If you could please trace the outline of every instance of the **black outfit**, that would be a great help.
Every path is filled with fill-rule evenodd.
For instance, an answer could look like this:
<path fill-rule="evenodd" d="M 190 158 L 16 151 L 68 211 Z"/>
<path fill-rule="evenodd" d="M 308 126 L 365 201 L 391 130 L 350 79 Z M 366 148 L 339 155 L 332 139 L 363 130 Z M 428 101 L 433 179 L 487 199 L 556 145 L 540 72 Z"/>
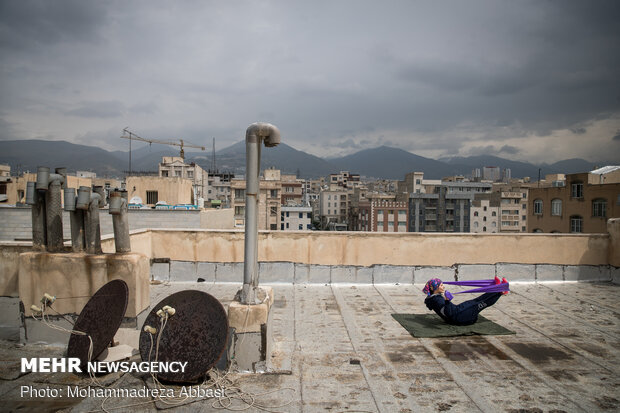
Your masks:
<path fill-rule="evenodd" d="M 469 300 L 457 305 L 447 300 L 440 294 L 436 294 L 429 296 L 425 299 L 425 303 L 428 309 L 435 311 L 441 318 L 449 324 L 460 325 L 468 325 L 473 324 L 477 321 L 478 315 L 484 308 L 492 305 L 501 297 L 502 293 L 498 292 L 494 293 L 485 293 L 475 299 Z"/>

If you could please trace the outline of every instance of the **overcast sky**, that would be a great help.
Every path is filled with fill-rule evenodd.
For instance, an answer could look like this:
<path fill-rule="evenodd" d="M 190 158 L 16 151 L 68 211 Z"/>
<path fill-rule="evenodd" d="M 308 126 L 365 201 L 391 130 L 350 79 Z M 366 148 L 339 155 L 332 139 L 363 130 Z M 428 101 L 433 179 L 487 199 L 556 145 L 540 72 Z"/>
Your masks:
<path fill-rule="evenodd" d="M 244 139 L 246 126 L 255 121 L 271 122 L 281 129 L 283 143 L 319 156 L 335 156 L 382 145 L 395 146 L 426 157 L 487 154 L 539 163 L 577 157 L 593 161 L 620 161 L 620 1 L 247 1 L 104 1 L 0 0 L 0 139 L 49 139 L 126 150 L 129 142 L 118 138 L 126 126 L 142 137 L 165 140 L 182 139 L 211 148 L 213 136 L 218 150 Z"/>

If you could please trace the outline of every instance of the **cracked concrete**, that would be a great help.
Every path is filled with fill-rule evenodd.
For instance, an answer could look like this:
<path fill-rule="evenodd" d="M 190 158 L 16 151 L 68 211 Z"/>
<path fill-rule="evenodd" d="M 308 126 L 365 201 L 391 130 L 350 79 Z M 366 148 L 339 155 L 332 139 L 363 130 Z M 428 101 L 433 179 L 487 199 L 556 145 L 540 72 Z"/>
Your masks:
<path fill-rule="evenodd" d="M 481 412 L 581 412 L 618 411 L 620 407 L 620 286 L 609 283 L 512 283 L 511 293 L 483 312 L 486 317 L 516 332 L 513 336 L 476 336 L 430 339 L 414 338 L 391 317 L 391 313 L 429 313 L 423 303 L 422 285 L 368 285 L 360 284 L 304 285 L 274 284 L 275 301 L 273 307 L 274 350 L 269 365 L 272 374 L 230 374 L 239 388 L 257 394 L 256 401 L 265 406 L 287 406 L 269 409 L 280 412 L 416 412 L 420 411 Z M 19 394 L 20 386 L 25 384 L 37 387 L 59 386 L 67 382 L 88 381 L 71 375 L 14 374 L 19 357 L 59 355 L 63 350 L 33 345 L 18 346 L 3 341 L 0 350 L 0 391 L 5 411 L 24 409 L 36 411 L 58 410 L 81 412 L 101 409 L 102 398 L 48 400 L 23 398 Z M 241 285 L 214 283 L 171 283 L 151 286 L 151 303 L 155 304 L 168 295 L 184 289 L 197 289 L 209 292 L 227 305 Z M 111 399 L 104 401 L 107 410 L 135 404 L 130 410 L 137 412 L 168 408 L 176 412 L 214 411 L 213 400 L 205 400 L 176 407 L 153 403 L 145 399 Z M 145 377 L 128 373 L 107 379 L 108 386 L 138 388 L 146 385 Z M 474 296 L 466 294 L 457 296 L 457 302 Z M 260 411 L 256 406 L 246 411 Z"/>

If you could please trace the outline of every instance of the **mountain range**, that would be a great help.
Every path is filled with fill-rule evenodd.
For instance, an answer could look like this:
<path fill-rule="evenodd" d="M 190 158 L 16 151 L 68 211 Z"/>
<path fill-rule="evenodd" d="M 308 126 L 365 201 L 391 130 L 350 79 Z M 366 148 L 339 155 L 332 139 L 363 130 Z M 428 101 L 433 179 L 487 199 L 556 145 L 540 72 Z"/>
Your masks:
<path fill-rule="evenodd" d="M 261 168 L 275 167 L 285 173 L 296 174 L 304 178 L 314 178 L 345 170 L 368 178 L 403 179 L 407 172 L 422 171 L 429 180 L 454 175 L 470 175 L 473 169 L 491 165 L 511 169 L 512 178 L 529 176 L 536 180 L 540 169 L 541 174 L 586 172 L 607 163 L 595 163 L 580 159 L 570 159 L 550 164 L 538 165 L 491 156 L 458 157 L 435 160 L 416 155 L 398 148 L 383 146 L 371 149 L 366 149 L 344 157 L 325 159 L 297 150 L 283 142 L 278 147 L 261 150 Z M 37 166 L 44 165 L 52 168 L 64 166 L 71 172 L 83 170 L 96 172 L 99 176 L 122 177 L 129 169 L 129 151 L 107 151 L 100 148 L 61 141 L 29 140 L 0 141 L 0 164 L 9 164 L 13 172 L 36 171 Z M 171 148 L 162 148 L 151 146 L 143 146 L 131 151 L 131 171 L 156 171 L 162 156 L 178 156 L 178 151 Z M 220 171 L 227 171 L 242 175 L 245 171 L 245 140 L 216 152 L 216 168 Z M 186 162 L 194 162 L 205 169 L 212 169 L 212 155 L 204 152 L 186 152 Z"/>

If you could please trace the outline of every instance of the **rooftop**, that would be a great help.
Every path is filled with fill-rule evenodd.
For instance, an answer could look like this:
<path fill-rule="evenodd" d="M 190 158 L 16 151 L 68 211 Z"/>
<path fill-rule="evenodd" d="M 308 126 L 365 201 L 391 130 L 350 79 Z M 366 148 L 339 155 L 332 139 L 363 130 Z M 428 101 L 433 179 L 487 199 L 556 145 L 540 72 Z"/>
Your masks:
<path fill-rule="evenodd" d="M 620 408 L 618 389 L 620 383 L 620 310 L 617 303 L 620 298 L 620 286 L 608 283 L 556 283 L 511 283 L 511 293 L 483 312 L 486 317 L 517 333 L 505 336 L 474 336 L 432 339 L 414 338 L 392 318 L 391 313 L 430 313 L 423 304 L 422 285 L 359 285 L 276 284 L 273 310 L 274 346 L 270 374 L 230 374 L 226 377 L 245 392 L 255 394 L 254 404 L 245 411 L 260 411 L 257 406 L 279 412 L 341 411 L 374 412 L 463 411 L 469 412 L 616 411 Z M 0 394 L 5 410 L 48 411 L 53 408 L 65 411 L 128 411 L 138 412 L 169 408 L 174 412 L 214 411 L 213 400 L 190 398 L 175 406 L 140 398 L 88 398 L 34 399 L 20 396 L 21 386 L 65 389 L 67 385 L 87 385 L 90 379 L 67 373 L 46 374 L 30 373 L 19 377 L 19 357 L 59 357 L 64 349 L 51 349 L 38 345 L 18 346 L 4 341 L 0 347 Z M 240 284 L 230 283 L 171 283 L 151 286 L 151 302 L 154 306 L 163 298 L 179 290 L 198 289 L 210 293 L 227 306 Z M 107 388 L 141 388 L 152 385 L 150 377 L 132 373 L 99 377 Z M 241 408 L 249 406 L 236 400 L 230 408 Z M 456 296 L 458 302 L 474 296 Z"/>

